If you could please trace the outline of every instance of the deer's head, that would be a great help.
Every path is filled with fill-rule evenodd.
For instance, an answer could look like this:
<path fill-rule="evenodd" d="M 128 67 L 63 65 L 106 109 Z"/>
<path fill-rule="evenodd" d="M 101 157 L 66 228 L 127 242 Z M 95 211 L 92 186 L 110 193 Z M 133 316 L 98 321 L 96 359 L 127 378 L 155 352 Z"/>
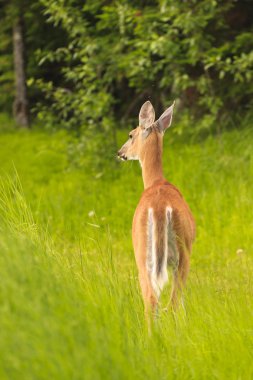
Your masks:
<path fill-rule="evenodd" d="M 125 144 L 121 148 L 118 152 L 118 157 L 124 160 L 142 160 L 143 156 L 151 150 L 150 148 L 153 143 L 158 139 L 162 141 L 163 136 L 166 129 L 171 126 L 173 111 L 174 103 L 161 115 L 157 121 L 155 121 L 155 112 L 153 107 L 150 101 L 146 101 L 142 106 L 140 110 L 139 117 L 139 125 L 129 133 L 129 138 Z"/>

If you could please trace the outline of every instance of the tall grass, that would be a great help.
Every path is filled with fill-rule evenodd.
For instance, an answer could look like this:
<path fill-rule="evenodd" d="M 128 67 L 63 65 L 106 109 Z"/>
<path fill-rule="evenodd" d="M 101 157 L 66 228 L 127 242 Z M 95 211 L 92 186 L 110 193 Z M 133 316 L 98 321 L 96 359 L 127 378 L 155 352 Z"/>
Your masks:
<path fill-rule="evenodd" d="M 0 379 L 215 379 L 253 379 L 253 348 L 252 217 L 252 130 L 228 132 L 218 140 L 211 138 L 201 144 L 184 144 L 171 141 L 169 134 L 165 138 L 164 165 L 167 178 L 180 188 L 192 209 L 197 223 L 197 238 L 193 250 L 191 271 L 185 295 L 185 313 L 182 309 L 176 314 L 161 312 L 150 337 L 147 332 L 130 238 L 131 218 L 142 189 L 139 165 L 126 163 L 118 167 L 112 176 L 111 167 L 104 167 L 102 172 L 91 171 L 85 164 L 80 168 L 71 162 L 68 155 L 68 137 L 63 134 L 51 136 L 38 132 L 28 133 L 4 134 L 0 136 L 2 165 L 0 191 L 0 266 L 1 270 L 0 293 L 0 323 L 1 327 L 0 346 Z M 162 302 L 167 302 L 170 287 L 163 294 Z"/>

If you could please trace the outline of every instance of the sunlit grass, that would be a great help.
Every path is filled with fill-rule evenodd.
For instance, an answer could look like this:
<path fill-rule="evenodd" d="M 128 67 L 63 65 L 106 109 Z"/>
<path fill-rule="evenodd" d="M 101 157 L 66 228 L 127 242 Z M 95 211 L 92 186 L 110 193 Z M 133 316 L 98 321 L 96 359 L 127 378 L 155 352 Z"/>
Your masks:
<path fill-rule="evenodd" d="M 135 206 L 142 190 L 141 174 L 138 164 L 121 164 L 112 175 L 112 167 L 104 166 L 102 175 L 84 165 L 80 168 L 73 166 L 67 154 L 68 139 L 64 134 L 48 135 L 37 132 L 0 135 L 1 146 L 0 157 L 2 165 L 0 189 L 0 264 L 1 270 L 0 293 L 1 304 L 0 309 L 1 338 L 0 343 L 0 379 L 224 379 L 253 379 L 253 330 L 252 233 L 253 228 L 252 207 L 252 131 L 226 133 L 219 140 L 211 138 L 201 144 L 176 143 L 166 135 L 164 158 L 165 173 L 169 180 L 179 187 L 193 210 L 197 224 L 197 238 L 194 245 L 191 270 L 185 296 L 185 311 L 181 308 L 176 315 L 161 311 L 150 337 L 146 328 L 131 243 L 131 221 Z M 162 302 L 166 304 L 169 294 L 169 286 L 162 296 Z"/>

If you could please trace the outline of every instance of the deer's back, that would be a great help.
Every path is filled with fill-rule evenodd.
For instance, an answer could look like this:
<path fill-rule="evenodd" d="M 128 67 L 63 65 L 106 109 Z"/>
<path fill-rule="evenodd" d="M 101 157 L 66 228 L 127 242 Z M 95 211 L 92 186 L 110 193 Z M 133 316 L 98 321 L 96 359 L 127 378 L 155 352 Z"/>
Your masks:
<path fill-rule="evenodd" d="M 183 241 L 189 249 L 195 237 L 195 222 L 189 207 L 180 192 L 175 186 L 164 180 L 156 183 L 144 191 L 135 212 L 133 223 L 133 229 L 138 228 L 138 224 L 142 224 L 147 220 L 148 210 L 152 209 L 157 222 L 162 223 L 165 218 L 166 209 L 170 208 L 172 212 L 173 225 L 175 232 Z"/>

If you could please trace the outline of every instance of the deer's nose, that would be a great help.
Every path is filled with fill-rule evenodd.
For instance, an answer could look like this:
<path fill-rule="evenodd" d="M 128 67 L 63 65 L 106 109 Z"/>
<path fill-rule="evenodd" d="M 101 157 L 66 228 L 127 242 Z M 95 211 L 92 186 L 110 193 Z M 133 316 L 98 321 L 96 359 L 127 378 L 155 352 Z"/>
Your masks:
<path fill-rule="evenodd" d="M 117 154 L 117 155 L 119 159 L 123 159 L 123 156 L 120 150 L 119 150 Z"/>
<path fill-rule="evenodd" d="M 117 154 L 119 158 L 121 158 L 123 160 L 127 160 L 127 158 L 125 154 L 124 154 L 119 150 Z"/>

